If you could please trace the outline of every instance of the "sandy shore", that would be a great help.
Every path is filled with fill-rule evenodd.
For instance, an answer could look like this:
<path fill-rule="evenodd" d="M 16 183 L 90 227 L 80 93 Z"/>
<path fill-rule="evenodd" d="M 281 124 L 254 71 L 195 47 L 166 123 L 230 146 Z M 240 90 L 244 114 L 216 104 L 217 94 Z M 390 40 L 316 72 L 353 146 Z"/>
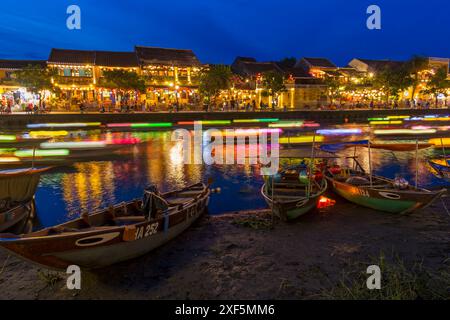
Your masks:
<path fill-rule="evenodd" d="M 376 212 L 339 200 L 334 207 L 310 214 L 293 223 L 287 224 L 277 221 L 273 229 L 267 228 L 267 211 L 258 211 L 203 218 L 189 230 L 173 241 L 151 253 L 138 259 L 93 272 L 83 272 L 82 291 L 68 291 L 65 286 L 66 274 L 51 273 L 0 251 L 0 299 L 300 299 L 339 298 L 342 279 L 349 279 L 351 285 L 366 285 L 357 275 L 365 275 L 367 266 L 380 260 L 380 255 L 385 256 L 387 261 L 402 260 L 403 271 L 421 275 L 425 269 L 427 273 L 442 273 L 450 270 L 450 218 L 440 201 L 433 206 L 409 216 L 398 216 Z M 428 298 L 416 288 L 408 289 L 408 298 Z M 394 285 L 392 275 L 383 277 L 385 286 Z M 446 200 L 447 206 L 450 207 L 450 200 Z"/>

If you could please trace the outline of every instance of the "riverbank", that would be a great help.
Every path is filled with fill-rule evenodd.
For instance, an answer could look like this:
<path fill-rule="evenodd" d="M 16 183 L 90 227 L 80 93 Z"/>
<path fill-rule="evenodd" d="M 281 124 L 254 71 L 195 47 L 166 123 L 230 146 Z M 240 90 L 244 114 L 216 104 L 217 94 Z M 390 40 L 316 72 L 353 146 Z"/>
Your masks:
<path fill-rule="evenodd" d="M 82 291 L 70 291 L 65 288 L 65 273 L 50 272 L 17 259 L 0 250 L 0 299 L 315 299 L 346 298 L 365 299 L 370 298 L 429 299 L 450 298 L 450 217 L 445 211 L 440 201 L 429 208 L 408 216 L 396 216 L 362 208 L 339 199 L 336 206 L 306 216 L 293 223 L 287 224 L 276 221 L 274 227 L 270 229 L 270 213 L 266 210 L 204 217 L 189 230 L 173 241 L 143 257 L 101 270 L 83 273 Z M 367 266 L 378 263 L 382 269 L 382 290 L 369 291 L 365 286 Z M 450 208 L 450 200 L 445 201 Z"/>
<path fill-rule="evenodd" d="M 449 113 L 449 109 L 413 109 L 377 110 L 344 110 L 334 111 L 330 110 L 314 111 L 309 110 L 295 111 L 288 111 L 240 112 L 183 112 L 173 113 L 165 112 L 143 113 L 117 113 L 111 114 L 89 113 L 82 114 L 76 113 L 57 113 L 32 115 L 20 114 L 4 115 L 0 116 L 0 124 L 1 128 L 20 129 L 26 128 L 27 124 L 40 123 L 62 123 L 75 122 L 79 123 L 100 122 L 103 124 L 116 123 L 169 122 L 175 123 L 183 121 L 206 120 L 225 120 L 248 119 L 276 118 L 284 120 L 300 119 L 318 122 L 322 124 L 341 124 L 345 122 L 354 123 L 354 122 L 365 123 L 369 117 L 374 117 L 400 115 L 407 115 L 414 116 L 432 114 L 445 114 Z"/>

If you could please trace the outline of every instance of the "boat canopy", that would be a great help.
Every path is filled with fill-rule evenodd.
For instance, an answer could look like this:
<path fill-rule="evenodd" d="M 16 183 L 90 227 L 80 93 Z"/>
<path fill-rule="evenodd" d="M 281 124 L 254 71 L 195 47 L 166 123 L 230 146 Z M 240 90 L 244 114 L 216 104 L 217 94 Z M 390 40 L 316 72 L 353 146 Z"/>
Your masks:
<path fill-rule="evenodd" d="M 40 180 L 40 174 L 44 171 L 48 170 L 48 168 L 43 169 L 24 169 L 14 170 L 0 171 L 0 200 L 6 200 L 12 202 L 23 202 L 30 201 L 33 197 L 35 193 Z"/>

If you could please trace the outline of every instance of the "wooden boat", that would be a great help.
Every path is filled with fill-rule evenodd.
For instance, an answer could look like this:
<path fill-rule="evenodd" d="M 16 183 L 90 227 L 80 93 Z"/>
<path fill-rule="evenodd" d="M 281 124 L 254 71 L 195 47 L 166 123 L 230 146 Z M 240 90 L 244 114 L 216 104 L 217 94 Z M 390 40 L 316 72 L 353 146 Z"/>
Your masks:
<path fill-rule="evenodd" d="M 7 234 L 0 234 L 0 246 L 25 259 L 51 269 L 64 269 L 71 265 L 76 265 L 86 268 L 91 269 L 104 267 L 140 256 L 160 246 L 179 235 L 201 216 L 207 207 L 210 193 L 209 187 L 203 184 L 196 184 L 177 191 L 161 194 L 154 187 L 146 189 L 143 200 L 136 200 L 121 204 L 95 213 L 91 215 L 84 214 L 79 218 L 63 224 L 26 235 L 18 236 Z"/>
<path fill-rule="evenodd" d="M 18 136 L 19 137 L 13 136 L 8 136 L 12 138 L 10 139 L 4 140 L 0 139 L 0 148 L 20 148 L 37 147 L 42 143 L 46 142 L 50 140 L 50 138 L 26 138 Z"/>
<path fill-rule="evenodd" d="M 370 147 L 374 149 L 381 149 L 389 151 L 413 151 L 425 149 L 429 148 L 434 145 L 430 143 L 370 143 Z M 358 147 L 368 147 L 369 141 L 367 140 L 360 140 L 362 141 L 357 141 L 345 143 L 331 144 L 322 145 L 321 150 L 329 152 L 337 152 L 347 148 Z"/>
<path fill-rule="evenodd" d="M 300 181 L 299 170 L 293 170 L 285 170 L 280 173 L 280 179 L 277 181 L 271 181 L 273 178 L 264 184 L 261 190 L 262 195 L 269 207 L 273 209 L 275 214 L 283 221 L 294 220 L 316 208 L 320 198 L 327 189 L 327 182 L 323 177 L 317 181 L 310 176 L 310 184 L 304 181 Z"/>
<path fill-rule="evenodd" d="M 432 170 L 432 173 L 437 177 L 443 179 L 450 180 L 450 158 L 449 160 L 446 156 L 445 158 L 441 158 L 428 160 L 428 163 Z"/>
<path fill-rule="evenodd" d="M 440 155 L 436 158 L 428 160 L 428 165 L 430 170 L 436 177 L 447 180 L 450 180 L 450 159 L 445 148 L 449 146 L 450 140 L 449 138 L 437 138 L 435 139 L 429 139 L 429 143 L 433 144 L 435 149 L 434 150 L 435 154 L 436 153 Z"/>
<path fill-rule="evenodd" d="M 43 166 L 66 166 L 73 165 L 73 163 L 80 162 L 97 160 L 101 160 L 106 157 L 110 158 L 118 155 L 119 151 L 126 149 L 127 145 L 106 145 L 105 147 L 99 148 L 79 149 L 67 150 L 68 155 L 43 156 L 39 156 L 39 148 L 37 151 L 38 156 L 34 156 L 31 149 L 29 156 L 17 157 L 13 154 L 2 156 L 0 158 L 0 168 L 19 168 L 36 165 Z M 51 151 L 49 148 L 45 151 Z"/>
<path fill-rule="evenodd" d="M 16 170 L 0 171 L 0 233 L 13 227 L 35 213 L 34 195 L 39 182 L 41 173 L 49 169 L 50 168 L 44 168 L 40 169 L 22 169 Z"/>
<path fill-rule="evenodd" d="M 404 214 L 426 207 L 446 193 L 446 189 L 435 191 L 431 191 L 406 184 L 400 180 L 395 180 L 367 174 L 359 165 L 359 169 L 343 169 L 338 172 L 334 172 L 329 169 L 325 175 L 328 180 L 330 185 L 335 192 L 344 198 L 354 203 L 377 210 L 391 213 Z"/>
<path fill-rule="evenodd" d="M 7 230 L 12 228 L 29 217 L 35 212 L 35 208 L 34 201 L 29 201 L 22 204 L 16 205 L 9 209 L 7 208 L 0 208 L 0 215 L 0 232 L 3 232 Z"/>

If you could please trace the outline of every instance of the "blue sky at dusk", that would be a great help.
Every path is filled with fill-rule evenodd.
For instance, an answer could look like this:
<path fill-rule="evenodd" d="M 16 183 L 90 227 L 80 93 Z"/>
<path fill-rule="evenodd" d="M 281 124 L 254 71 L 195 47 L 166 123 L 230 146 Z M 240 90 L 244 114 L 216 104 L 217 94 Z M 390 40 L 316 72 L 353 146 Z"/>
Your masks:
<path fill-rule="evenodd" d="M 371 0 L 348 0 L 344 1 L 316 0 L 307 1 L 297 0 L 260 1 L 240 0 L 178 0 L 166 1 L 154 0 L 146 1 L 130 0 L 126 1 L 110 0 L 32 1 L 2 0 L 2 9 L 0 13 L 0 58 L 46 59 L 51 48 L 114 50 L 131 51 L 136 44 L 141 45 L 193 49 L 203 63 L 231 63 L 236 56 L 253 56 L 260 60 L 278 60 L 287 56 L 329 57 L 339 65 L 345 65 L 352 57 L 388 59 L 407 59 L 413 54 L 442 57 L 450 57 L 450 29 L 448 21 L 450 0 Z M 66 27 L 66 8 L 72 4 L 80 5 L 82 12 L 82 30 L 69 31 Z M 382 12 L 382 30 L 367 30 L 366 25 L 366 8 L 372 4 L 380 5 Z"/>

